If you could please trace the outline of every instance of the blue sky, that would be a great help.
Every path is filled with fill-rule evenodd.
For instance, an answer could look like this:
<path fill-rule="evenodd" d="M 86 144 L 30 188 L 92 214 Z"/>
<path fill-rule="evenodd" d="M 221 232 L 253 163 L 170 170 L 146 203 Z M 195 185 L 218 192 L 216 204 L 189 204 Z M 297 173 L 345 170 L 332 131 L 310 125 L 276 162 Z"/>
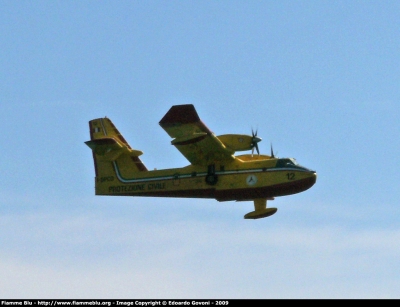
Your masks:
<path fill-rule="evenodd" d="M 0 141 L 3 155 L 0 161 L 3 178 L 0 188 L 0 298 L 386 298 L 400 298 L 400 225 L 399 221 L 400 175 L 398 164 L 400 123 L 400 2 L 396 1 L 0 1 Z M 242 216 L 254 208 L 251 202 L 219 202 L 212 200 L 154 198 L 102 197 L 94 195 L 94 171 L 91 152 L 84 142 L 89 139 L 88 120 L 105 116 L 110 117 L 133 148 L 144 151 L 142 160 L 149 169 L 186 166 L 188 162 L 170 143 L 170 138 L 158 123 L 173 104 L 194 104 L 203 122 L 217 134 L 250 133 L 253 127 L 264 140 L 259 144 L 261 152 L 268 154 L 271 142 L 278 157 L 295 157 L 299 163 L 318 172 L 318 181 L 309 191 L 275 199 L 270 205 L 279 208 L 274 216 L 254 221 L 244 220 Z"/>

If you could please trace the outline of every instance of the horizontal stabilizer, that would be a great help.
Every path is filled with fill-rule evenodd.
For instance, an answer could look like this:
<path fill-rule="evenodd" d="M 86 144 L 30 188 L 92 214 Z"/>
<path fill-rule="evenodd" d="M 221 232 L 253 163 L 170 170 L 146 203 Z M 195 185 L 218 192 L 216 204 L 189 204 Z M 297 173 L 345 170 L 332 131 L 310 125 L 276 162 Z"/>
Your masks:
<path fill-rule="evenodd" d="M 118 141 L 113 138 L 102 138 L 100 139 L 96 139 L 85 142 L 86 145 L 92 149 L 94 153 L 100 156 L 105 160 L 113 161 L 117 159 L 121 154 L 126 154 L 136 157 L 142 155 L 143 153 L 142 151 L 136 150 L 129 148 L 124 144 Z"/>

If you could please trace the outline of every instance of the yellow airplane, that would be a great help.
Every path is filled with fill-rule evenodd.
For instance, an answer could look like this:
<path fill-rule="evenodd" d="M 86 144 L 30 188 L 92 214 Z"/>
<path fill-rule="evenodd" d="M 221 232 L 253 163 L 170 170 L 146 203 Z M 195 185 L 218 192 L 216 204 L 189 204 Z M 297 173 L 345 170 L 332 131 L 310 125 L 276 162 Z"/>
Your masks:
<path fill-rule="evenodd" d="M 192 198 L 211 198 L 220 201 L 254 201 L 255 210 L 246 214 L 244 219 L 255 219 L 267 217 L 275 213 L 277 208 L 267 208 L 267 200 L 272 200 L 276 197 L 294 194 L 304 191 L 313 186 L 316 181 L 317 176 L 316 172 L 299 165 L 294 158 L 275 158 L 271 145 L 271 155 L 260 155 L 258 145 L 261 140 L 254 131 L 252 135 L 230 134 L 216 136 L 200 119 L 192 104 L 172 106 L 159 123 L 172 139 L 171 143 L 181 152 L 190 163 L 187 167 L 149 171 L 138 157 L 144 152 L 132 148 L 107 116 L 89 121 L 90 133 L 90 141 L 84 142 L 92 149 L 95 169 L 95 195 L 131 196 L 171 197 Z M 252 150 L 251 154 L 233 155 L 238 151 Z"/>

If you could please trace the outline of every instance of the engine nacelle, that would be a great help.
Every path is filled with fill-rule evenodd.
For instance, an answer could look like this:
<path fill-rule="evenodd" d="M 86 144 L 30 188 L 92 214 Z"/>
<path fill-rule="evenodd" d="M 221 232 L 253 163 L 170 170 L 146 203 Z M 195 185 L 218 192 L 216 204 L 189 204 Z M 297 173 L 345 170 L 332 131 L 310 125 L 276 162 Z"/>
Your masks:
<path fill-rule="evenodd" d="M 253 136 L 248 135 L 236 134 L 224 134 L 226 135 L 222 135 L 218 136 L 218 139 L 228 148 L 234 151 L 242 151 L 251 150 L 252 148 Z"/>

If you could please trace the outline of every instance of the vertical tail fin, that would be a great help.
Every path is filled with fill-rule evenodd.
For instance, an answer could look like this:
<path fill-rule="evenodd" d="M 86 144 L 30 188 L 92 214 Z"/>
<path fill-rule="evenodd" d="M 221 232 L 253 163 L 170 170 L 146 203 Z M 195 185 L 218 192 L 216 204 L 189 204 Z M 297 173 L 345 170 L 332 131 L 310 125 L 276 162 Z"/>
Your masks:
<path fill-rule="evenodd" d="M 128 177 L 133 175 L 138 172 L 147 171 L 147 169 L 138 156 L 143 155 L 142 151 L 132 149 L 128 143 L 109 118 L 99 118 L 89 121 L 90 135 L 90 140 L 84 143 L 92 149 L 96 176 L 96 195 L 98 191 L 98 183 L 112 177 L 113 179 L 118 178 L 115 169 L 115 165 L 118 165 L 118 173 Z"/>

